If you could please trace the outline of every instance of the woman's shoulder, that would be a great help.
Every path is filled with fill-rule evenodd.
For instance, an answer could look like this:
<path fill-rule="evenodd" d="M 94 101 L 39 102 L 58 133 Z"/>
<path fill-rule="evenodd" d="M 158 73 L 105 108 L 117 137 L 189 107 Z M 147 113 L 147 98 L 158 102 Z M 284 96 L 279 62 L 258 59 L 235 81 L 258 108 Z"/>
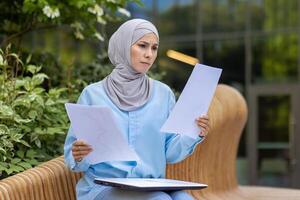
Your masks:
<path fill-rule="evenodd" d="M 172 93 L 173 95 L 173 92 L 170 87 L 166 84 L 160 81 L 152 79 L 154 83 L 155 87 L 155 89 L 159 89 L 158 90 L 163 92 Z"/>
<path fill-rule="evenodd" d="M 103 90 L 102 83 L 103 85 L 103 81 L 102 80 L 97 82 L 91 83 L 85 87 L 84 86 L 83 92 L 91 92 L 98 91 L 98 92 Z"/>

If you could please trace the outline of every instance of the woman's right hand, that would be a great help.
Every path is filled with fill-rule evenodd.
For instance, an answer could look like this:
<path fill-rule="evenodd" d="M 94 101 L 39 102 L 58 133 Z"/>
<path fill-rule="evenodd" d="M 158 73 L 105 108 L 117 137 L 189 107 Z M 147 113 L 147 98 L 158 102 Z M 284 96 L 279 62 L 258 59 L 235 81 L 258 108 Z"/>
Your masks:
<path fill-rule="evenodd" d="M 77 140 L 73 143 L 72 148 L 72 154 L 75 160 L 75 161 L 79 162 L 87 155 L 92 151 L 92 149 L 90 145 L 81 140 Z"/>

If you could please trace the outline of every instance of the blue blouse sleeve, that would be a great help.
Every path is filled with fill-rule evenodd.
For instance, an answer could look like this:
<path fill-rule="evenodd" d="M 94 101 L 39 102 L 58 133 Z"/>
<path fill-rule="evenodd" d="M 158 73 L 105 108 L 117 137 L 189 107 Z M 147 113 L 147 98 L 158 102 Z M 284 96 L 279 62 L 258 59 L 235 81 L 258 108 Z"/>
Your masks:
<path fill-rule="evenodd" d="M 72 145 L 77 139 L 74 134 L 72 130 L 72 129 L 71 125 L 70 127 L 67 134 L 64 146 L 64 159 L 67 166 L 73 171 L 79 172 L 83 172 L 87 170 L 89 168 L 90 164 L 84 159 L 83 159 L 79 162 L 75 161 L 74 157 L 73 157 L 71 149 L 72 149 Z M 81 94 L 77 102 L 78 104 L 82 104 L 89 105 L 89 101 L 88 95 L 85 89 L 84 89 Z"/>
<path fill-rule="evenodd" d="M 171 133 L 166 133 L 166 143 L 165 141 L 166 149 L 166 155 L 167 163 L 175 163 L 179 162 L 183 160 L 190 155 L 191 155 L 196 147 L 196 145 L 200 143 L 203 139 L 204 138 L 200 136 L 196 139 L 190 137 L 186 135 Z M 175 98 L 174 94 L 170 90 L 169 101 L 169 114 L 173 108 L 175 104 Z"/>

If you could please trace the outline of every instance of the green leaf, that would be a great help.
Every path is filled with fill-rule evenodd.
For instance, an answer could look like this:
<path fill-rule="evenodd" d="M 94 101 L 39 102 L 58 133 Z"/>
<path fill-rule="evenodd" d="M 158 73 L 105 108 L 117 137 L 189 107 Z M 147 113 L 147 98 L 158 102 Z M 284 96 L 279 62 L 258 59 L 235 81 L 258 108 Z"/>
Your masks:
<path fill-rule="evenodd" d="M 18 150 L 16 153 L 17 156 L 21 158 L 24 158 L 25 152 L 21 150 Z"/>
<path fill-rule="evenodd" d="M 28 98 L 30 101 L 31 102 L 35 101 L 38 95 L 34 93 L 30 93 L 32 94 L 28 95 Z"/>
<path fill-rule="evenodd" d="M 9 134 L 9 128 L 4 124 L 0 124 L 0 136 L 5 134 Z"/>
<path fill-rule="evenodd" d="M 48 76 L 42 73 L 41 73 L 34 75 L 32 78 L 32 82 L 34 86 L 35 86 L 39 85 L 43 83 L 45 79 L 48 79 Z"/>
<path fill-rule="evenodd" d="M 40 139 L 37 139 L 34 141 L 37 147 L 40 148 L 41 148 L 41 143 Z"/>
<path fill-rule="evenodd" d="M 37 111 L 33 110 L 32 110 L 28 113 L 28 117 L 34 120 L 38 115 Z"/>
<path fill-rule="evenodd" d="M 26 152 L 26 157 L 29 158 L 33 158 L 37 155 L 36 151 L 35 151 L 31 149 Z"/>
<path fill-rule="evenodd" d="M 5 171 L 7 168 L 1 165 L 0 166 L 0 172 Z"/>
<path fill-rule="evenodd" d="M 4 60 L 1 54 L 0 55 L 0 65 L 4 65 Z"/>
<path fill-rule="evenodd" d="M 3 147 L 12 148 L 15 146 L 13 144 L 12 141 L 8 140 L 4 140 L 2 141 Z"/>
<path fill-rule="evenodd" d="M 34 134 L 31 134 L 30 137 L 30 141 L 31 143 L 37 139 L 38 139 L 38 136 L 35 134 L 39 134 L 39 132 L 34 132 Z"/>
<path fill-rule="evenodd" d="M 26 162 L 34 166 L 38 165 L 40 163 L 35 159 L 24 159 Z"/>
<path fill-rule="evenodd" d="M 17 85 L 15 85 L 17 89 L 23 87 L 25 84 L 25 80 L 19 79 L 17 79 L 15 83 Z"/>
<path fill-rule="evenodd" d="M 13 164 L 16 164 L 20 162 L 22 160 L 19 158 L 15 158 L 11 160 L 12 165 Z"/>
<path fill-rule="evenodd" d="M 30 148 L 31 146 L 24 140 L 20 140 L 19 143 L 24 144 L 22 145 L 26 146 Z"/>
<path fill-rule="evenodd" d="M 29 123 L 33 120 L 29 119 L 24 119 L 19 116 L 20 115 L 15 115 L 14 117 L 14 121 L 19 124 L 23 124 L 24 122 L 24 124 Z"/>
<path fill-rule="evenodd" d="M 77 0 L 75 1 L 70 1 L 70 5 L 72 5 L 80 9 L 83 7 L 88 5 L 91 4 L 91 0 Z"/>
<path fill-rule="evenodd" d="M 3 106 L 0 106 L 0 118 L 8 118 L 13 116 L 14 112 L 11 107 L 5 105 L 1 105 Z"/>
<path fill-rule="evenodd" d="M 55 103 L 52 99 L 48 99 L 45 103 L 46 106 L 51 106 L 55 104 Z"/>
<path fill-rule="evenodd" d="M 33 167 L 32 166 L 30 163 L 25 162 L 21 162 L 19 163 L 17 164 L 25 169 L 29 169 Z"/>
<path fill-rule="evenodd" d="M 23 9 L 23 12 L 31 14 L 29 13 L 31 13 L 39 7 L 33 2 L 35 1 L 29 0 L 25 0 L 23 6 L 22 11 Z"/>
<path fill-rule="evenodd" d="M 2 162 L 0 162 L 0 166 L 5 167 L 3 168 L 8 168 L 8 163 Z"/>
<path fill-rule="evenodd" d="M 26 64 L 27 64 L 31 61 L 32 55 L 33 54 L 29 54 L 27 58 L 26 59 Z"/>
<path fill-rule="evenodd" d="M 34 93 L 39 94 L 43 93 L 45 90 L 46 89 L 40 88 L 35 88 L 33 91 Z"/>
<path fill-rule="evenodd" d="M 21 124 L 18 126 L 22 132 L 26 133 L 31 132 L 32 128 L 27 126 L 28 125 L 22 124 Z"/>
<path fill-rule="evenodd" d="M 26 91 L 31 91 L 32 90 L 32 86 L 30 80 L 29 78 L 28 80 L 28 76 L 24 81 L 24 87 Z"/>
<path fill-rule="evenodd" d="M 47 133 L 51 135 L 62 132 L 62 129 L 58 127 L 50 127 L 48 128 L 47 129 Z"/>
<path fill-rule="evenodd" d="M 9 169 L 13 172 L 19 172 L 24 171 L 24 168 L 20 166 L 16 165 L 11 165 Z"/>
<path fill-rule="evenodd" d="M 7 168 L 6 167 L 5 171 L 9 176 L 12 172 L 13 174 L 13 169 L 9 168 Z"/>
<path fill-rule="evenodd" d="M 3 148 L 0 146 L 0 153 L 5 154 L 8 152 Z"/>
<path fill-rule="evenodd" d="M 21 97 L 17 99 L 12 103 L 13 108 L 19 106 L 24 106 L 25 108 L 29 108 L 31 107 L 31 103 L 30 103 L 29 99 L 22 97 Z"/>
<path fill-rule="evenodd" d="M 38 67 L 34 65 L 27 65 L 26 68 L 26 70 L 32 74 L 33 74 L 37 73 L 38 69 Z"/>

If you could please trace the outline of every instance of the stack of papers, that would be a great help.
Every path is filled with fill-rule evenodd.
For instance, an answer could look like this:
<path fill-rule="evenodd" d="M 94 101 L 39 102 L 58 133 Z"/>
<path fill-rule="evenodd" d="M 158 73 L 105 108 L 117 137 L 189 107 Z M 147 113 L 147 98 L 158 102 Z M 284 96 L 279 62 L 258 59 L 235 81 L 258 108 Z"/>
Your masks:
<path fill-rule="evenodd" d="M 82 140 L 91 145 L 93 150 L 86 158 L 90 164 L 94 164 L 107 161 L 135 161 L 140 160 L 134 150 L 130 148 L 122 133 L 118 127 L 112 112 L 110 108 L 98 106 L 92 106 L 76 104 L 67 103 L 65 106 L 70 120 L 72 129 L 75 135 L 78 140 Z"/>
<path fill-rule="evenodd" d="M 172 133 L 185 134 L 193 138 L 197 138 L 201 130 L 200 129 L 195 122 L 195 119 L 204 114 L 206 115 L 208 111 L 209 107 L 220 77 L 222 70 L 223 69 L 206 66 L 207 65 L 196 64 L 193 71 L 188 80 L 176 104 L 167 120 L 161 128 L 161 132 L 167 132 Z"/>

